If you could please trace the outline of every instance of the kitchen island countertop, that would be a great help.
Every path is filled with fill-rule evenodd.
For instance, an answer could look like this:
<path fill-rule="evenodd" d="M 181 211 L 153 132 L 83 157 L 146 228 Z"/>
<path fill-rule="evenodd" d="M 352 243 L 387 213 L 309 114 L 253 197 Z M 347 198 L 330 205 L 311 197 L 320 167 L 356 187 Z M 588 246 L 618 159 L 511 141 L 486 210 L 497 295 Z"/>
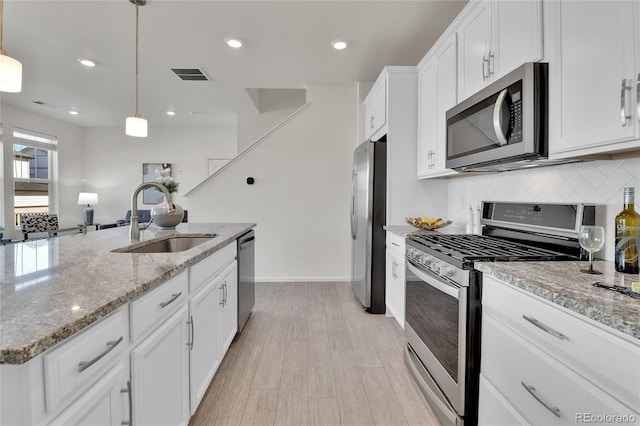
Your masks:
<path fill-rule="evenodd" d="M 639 274 L 623 274 L 615 271 L 613 262 L 601 261 L 594 261 L 594 270 L 603 271 L 603 275 L 591 275 L 579 271 L 589 266 L 587 261 L 550 262 L 477 262 L 473 265 L 484 274 L 491 276 L 591 319 L 640 340 L 640 300 L 618 292 L 592 286 L 596 282 L 602 282 L 609 285 L 618 285 L 631 288 L 631 283 L 640 281 Z"/>
<path fill-rule="evenodd" d="M 174 230 L 160 230 L 153 225 L 141 233 L 140 246 L 146 241 L 178 235 L 207 236 L 216 233 L 216 237 L 187 251 L 168 253 L 116 253 L 111 250 L 129 246 L 127 226 L 92 232 L 23 242 L 0 247 L 0 255 L 3 268 L 0 285 L 0 364 L 21 364 L 27 361 L 172 277 L 221 248 L 256 225 L 249 223 L 183 223 Z"/>

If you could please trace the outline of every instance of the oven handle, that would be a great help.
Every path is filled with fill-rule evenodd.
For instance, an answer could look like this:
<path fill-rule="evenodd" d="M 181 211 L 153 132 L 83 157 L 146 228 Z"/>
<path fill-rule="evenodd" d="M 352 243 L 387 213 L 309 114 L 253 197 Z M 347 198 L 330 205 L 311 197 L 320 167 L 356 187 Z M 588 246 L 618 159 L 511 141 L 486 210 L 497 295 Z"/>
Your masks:
<path fill-rule="evenodd" d="M 408 259 L 407 265 L 408 269 L 417 277 L 422 281 L 438 290 L 447 294 L 459 300 L 459 287 L 448 283 L 437 280 L 431 277 L 419 269 Z"/>

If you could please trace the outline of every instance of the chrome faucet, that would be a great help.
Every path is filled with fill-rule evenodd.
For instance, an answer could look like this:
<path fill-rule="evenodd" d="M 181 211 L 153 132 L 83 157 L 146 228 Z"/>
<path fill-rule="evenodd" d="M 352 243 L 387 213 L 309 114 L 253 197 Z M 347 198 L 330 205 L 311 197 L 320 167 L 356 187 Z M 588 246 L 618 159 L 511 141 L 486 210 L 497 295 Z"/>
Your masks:
<path fill-rule="evenodd" d="M 135 188 L 132 195 L 131 206 L 131 212 L 129 236 L 129 242 L 137 242 L 140 238 L 140 227 L 138 220 L 137 198 L 141 190 L 148 187 L 152 187 L 161 191 L 164 195 L 164 199 L 169 206 L 169 212 L 175 211 L 175 207 L 172 201 L 172 198 L 167 188 L 161 184 L 153 182 L 145 182 Z M 149 226 L 151 222 L 144 227 L 145 230 Z"/>

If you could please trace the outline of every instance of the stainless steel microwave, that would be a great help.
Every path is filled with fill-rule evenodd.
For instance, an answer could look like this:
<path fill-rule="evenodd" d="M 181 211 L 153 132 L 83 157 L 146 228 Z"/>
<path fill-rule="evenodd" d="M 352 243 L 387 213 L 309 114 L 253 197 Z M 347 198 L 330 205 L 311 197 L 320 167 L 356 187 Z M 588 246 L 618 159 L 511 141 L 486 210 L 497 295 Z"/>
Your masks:
<path fill-rule="evenodd" d="M 526 63 L 514 71 L 496 81 L 448 111 L 446 115 L 447 126 L 446 149 L 446 167 L 461 171 L 503 171 L 538 165 L 540 160 L 546 160 L 548 148 L 548 63 Z"/>

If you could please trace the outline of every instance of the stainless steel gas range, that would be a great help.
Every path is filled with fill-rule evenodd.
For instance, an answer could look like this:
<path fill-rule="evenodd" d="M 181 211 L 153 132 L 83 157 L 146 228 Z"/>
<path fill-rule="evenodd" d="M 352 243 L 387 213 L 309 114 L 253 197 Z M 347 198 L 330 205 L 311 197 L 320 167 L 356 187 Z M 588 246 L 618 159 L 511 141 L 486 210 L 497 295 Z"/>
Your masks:
<path fill-rule="evenodd" d="M 480 367 L 482 274 L 473 267 L 475 261 L 550 261 L 573 260 L 584 257 L 578 242 L 578 227 L 595 223 L 595 206 L 580 204 L 547 204 L 483 202 L 482 213 L 483 235 L 424 233 L 408 236 L 406 243 L 406 308 L 405 331 L 406 344 L 405 361 L 434 412 L 443 425 L 477 425 L 478 384 Z"/>

